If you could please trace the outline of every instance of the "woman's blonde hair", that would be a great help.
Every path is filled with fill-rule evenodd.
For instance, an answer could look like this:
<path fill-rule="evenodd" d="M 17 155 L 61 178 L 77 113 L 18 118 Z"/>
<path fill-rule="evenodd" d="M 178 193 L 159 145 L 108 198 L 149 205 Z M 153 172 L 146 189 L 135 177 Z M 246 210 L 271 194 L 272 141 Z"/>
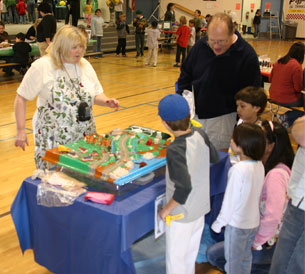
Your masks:
<path fill-rule="evenodd" d="M 38 18 L 33 25 L 35 30 L 36 31 L 37 31 L 37 27 L 40 23 L 42 20 L 42 18 Z"/>
<path fill-rule="evenodd" d="M 69 58 L 70 50 L 74 47 L 79 45 L 84 47 L 84 52 L 85 54 L 87 44 L 87 40 L 85 36 L 79 28 L 69 25 L 65 25 L 57 31 L 49 48 L 49 54 L 52 60 L 52 61 L 56 68 L 61 68 L 62 70 L 64 62 Z"/>

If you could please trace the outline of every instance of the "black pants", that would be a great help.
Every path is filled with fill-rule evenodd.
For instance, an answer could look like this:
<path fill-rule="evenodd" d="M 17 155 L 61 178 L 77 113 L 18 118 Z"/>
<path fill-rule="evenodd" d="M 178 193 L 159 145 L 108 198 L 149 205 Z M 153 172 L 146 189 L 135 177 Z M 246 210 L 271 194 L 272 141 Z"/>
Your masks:
<path fill-rule="evenodd" d="M 125 55 L 126 53 L 126 38 L 118 38 L 118 44 L 116 50 L 116 54 L 120 54 L 121 50 L 122 51 L 122 55 Z"/>
<path fill-rule="evenodd" d="M 136 41 L 136 45 L 137 55 L 143 55 L 144 53 L 144 33 L 136 33 L 135 36 Z"/>
<path fill-rule="evenodd" d="M 73 7 L 70 7 L 70 10 L 67 6 L 66 10 L 65 23 L 65 24 L 69 24 L 69 18 L 71 13 L 72 17 L 72 25 L 76 27 L 77 27 L 78 23 L 79 16 L 76 13 L 75 15 L 75 10 L 74 12 Z"/>
<path fill-rule="evenodd" d="M 182 52 L 182 59 L 181 63 L 184 61 L 186 53 L 186 48 L 184 48 L 180 46 L 177 44 L 176 59 L 176 63 L 180 63 L 180 56 Z"/>

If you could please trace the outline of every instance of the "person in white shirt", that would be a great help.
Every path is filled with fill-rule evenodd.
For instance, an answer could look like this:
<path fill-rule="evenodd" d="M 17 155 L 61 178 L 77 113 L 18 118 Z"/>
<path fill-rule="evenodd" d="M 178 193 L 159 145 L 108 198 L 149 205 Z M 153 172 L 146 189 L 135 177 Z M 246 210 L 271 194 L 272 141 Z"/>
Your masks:
<path fill-rule="evenodd" d="M 288 188 L 288 195 L 290 198 L 283 220 L 283 224 L 281 230 L 274 253 L 269 274 L 280 274 L 301 273 L 305 273 L 304 248 L 305 250 L 305 171 L 305 115 L 294 122 L 292 129 L 292 135 L 295 140 L 300 146 L 296 154 L 292 168 L 292 171 Z"/>
<path fill-rule="evenodd" d="M 100 9 L 96 9 L 95 14 L 91 22 L 91 25 L 92 35 L 96 40 L 96 52 L 101 52 L 101 46 L 103 34 L 104 20 L 101 15 L 101 11 Z M 98 56 L 95 56 L 95 58 L 102 57 L 102 55 Z"/>
<path fill-rule="evenodd" d="M 226 226 L 225 233 L 225 257 L 226 259 L 225 270 L 227 274 L 246 274 L 251 272 L 252 254 L 251 249 L 254 238 L 260 222 L 260 214 L 259 207 L 261 194 L 264 181 L 264 167 L 261 161 L 265 150 L 265 146 L 266 142 L 263 130 L 255 124 L 244 123 L 237 126 L 234 130 L 231 142 L 231 147 L 234 153 L 240 155 L 240 161 L 230 168 L 228 176 L 228 181 L 222 206 L 220 213 L 211 228 L 217 233 L 221 232 L 222 227 Z"/>
<path fill-rule="evenodd" d="M 115 20 L 117 21 L 115 21 L 116 23 L 119 19 L 120 14 L 123 13 L 123 5 L 124 1 L 123 0 L 119 0 L 117 1 L 116 2 L 116 3 L 114 7 L 115 15 Z"/>
<path fill-rule="evenodd" d="M 188 54 L 195 43 L 196 37 L 195 21 L 192 18 L 190 21 L 189 19 L 190 34 L 189 41 L 187 49 L 187 54 Z"/>
<path fill-rule="evenodd" d="M 160 32 L 157 28 L 158 24 L 155 20 L 151 24 L 151 28 L 150 28 L 146 30 L 147 34 L 147 41 L 148 53 L 146 61 L 146 65 L 149 65 L 152 58 L 152 62 L 153 62 L 152 66 L 156 67 L 157 65 L 158 50 L 159 48 L 158 40 L 160 37 Z"/>

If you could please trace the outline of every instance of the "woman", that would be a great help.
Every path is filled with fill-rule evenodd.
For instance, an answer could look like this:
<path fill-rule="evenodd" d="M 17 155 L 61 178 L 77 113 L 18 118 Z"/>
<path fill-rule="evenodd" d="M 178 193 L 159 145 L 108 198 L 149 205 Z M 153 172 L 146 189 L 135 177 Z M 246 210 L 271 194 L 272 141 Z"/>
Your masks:
<path fill-rule="evenodd" d="M 287 188 L 289 180 L 294 156 L 293 152 L 287 131 L 283 126 L 276 122 L 263 121 L 262 126 L 266 135 L 266 147 L 263 159 L 266 175 L 263 187 L 260 207 L 261 215 L 260 225 L 253 244 L 252 261 L 252 268 L 251 273 L 261 274 L 268 273 L 270 266 L 273 253 L 275 248 L 274 244 L 278 235 L 278 231 L 287 203 Z M 210 263 L 224 270 L 225 259 L 224 256 L 224 245 L 222 241 L 208 248 L 207 253 L 207 258 Z"/>
<path fill-rule="evenodd" d="M 43 18 L 42 21 L 38 24 L 37 29 L 37 41 L 41 56 L 45 55 L 47 47 L 49 46 L 52 40 L 52 39 L 56 32 L 56 19 L 52 14 L 52 9 L 50 5 L 46 2 L 43 2 L 39 5 L 38 10 Z"/>
<path fill-rule="evenodd" d="M 274 101 L 283 106 L 294 107 L 304 107 L 304 102 L 303 97 L 301 92 L 303 89 L 303 77 L 302 66 L 304 59 L 304 44 L 301 42 L 297 42 L 290 47 L 289 52 L 285 56 L 281 58 L 274 64 L 269 80 L 271 84 L 269 91 L 270 95 L 270 99 Z M 289 111 L 284 114 L 278 117 L 280 121 L 286 125 L 291 126 L 295 119 L 301 115 L 298 111 Z"/>
<path fill-rule="evenodd" d="M 164 16 L 164 21 L 166 22 L 170 22 L 170 30 L 172 30 L 172 27 L 175 23 L 176 22 L 175 17 L 175 4 L 173 3 L 168 3 L 167 8 L 167 10 Z M 172 43 L 171 42 L 172 33 L 165 33 L 165 37 L 170 39 L 166 42 L 168 43 Z"/>
<path fill-rule="evenodd" d="M 29 28 L 26 34 L 26 38 L 28 41 L 26 42 L 34 42 L 36 40 L 37 32 L 37 27 L 41 21 L 42 19 L 40 18 L 38 19 L 37 19 L 33 25 Z"/>
<path fill-rule="evenodd" d="M 260 9 L 257 9 L 253 20 L 254 30 L 254 38 L 255 38 L 259 35 L 261 20 L 261 13 Z"/>
<path fill-rule="evenodd" d="M 45 169 L 46 165 L 41 159 L 44 155 L 46 150 L 57 146 L 60 144 L 67 144 L 81 139 L 85 135 L 97 132 L 92 114 L 92 104 L 106 106 L 117 109 L 120 103 L 115 99 L 109 98 L 105 95 L 95 72 L 89 62 L 82 58 L 85 52 L 87 43 L 86 38 L 78 28 L 67 25 L 59 30 L 54 37 L 54 41 L 50 46 L 49 54 L 35 61 L 27 72 L 17 91 L 17 95 L 15 101 L 15 112 L 17 127 L 17 133 L 15 142 L 15 146 L 20 147 L 24 150 L 28 143 L 25 130 L 25 113 L 27 100 L 32 100 L 38 95 L 37 108 L 33 118 L 33 126 L 35 145 L 35 159 L 37 168 Z"/>

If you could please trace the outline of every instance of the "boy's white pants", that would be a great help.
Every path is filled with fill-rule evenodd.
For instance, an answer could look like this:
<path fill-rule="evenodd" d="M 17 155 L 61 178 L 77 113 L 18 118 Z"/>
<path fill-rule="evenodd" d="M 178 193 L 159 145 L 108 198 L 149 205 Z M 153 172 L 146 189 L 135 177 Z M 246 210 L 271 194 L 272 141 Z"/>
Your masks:
<path fill-rule="evenodd" d="M 153 65 L 157 65 L 157 64 L 158 48 L 148 48 L 148 56 L 147 54 L 146 64 L 150 64 L 151 59 L 152 57 L 152 63 Z"/>
<path fill-rule="evenodd" d="M 198 219 L 192 222 L 188 223 L 183 223 L 172 221 L 169 226 L 166 227 L 166 274 L 195 274 L 195 261 L 198 254 L 199 247 L 202 234 L 204 226 L 204 222 L 205 218 L 203 216 Z"/>

